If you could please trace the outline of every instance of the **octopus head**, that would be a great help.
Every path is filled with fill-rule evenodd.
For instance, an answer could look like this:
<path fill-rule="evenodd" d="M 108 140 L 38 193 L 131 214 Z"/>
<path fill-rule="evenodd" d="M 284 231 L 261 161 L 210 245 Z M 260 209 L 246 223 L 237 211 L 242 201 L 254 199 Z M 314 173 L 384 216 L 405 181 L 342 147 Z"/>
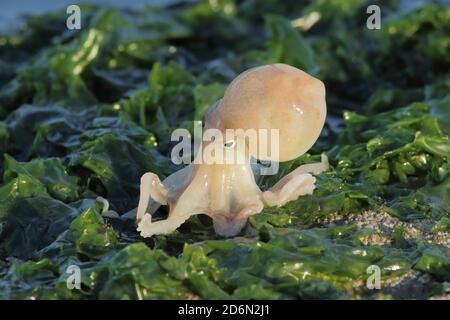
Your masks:
<path fill-rule="evenodd" d="M 267 143 L 270 150 L 273 143 L 278 145 L 279 154 L 261 153 L 256 150 L 250 150 L 252 156 L 260 160 L 285 161 L 295 159 L 311 148 L 318 138 L 324 125 L 326 114 L 325 87 L 321 81 L 298 69 L 284 64 L 274 64 L 257 67 L 246 71 L 233 80 L 227 89 L 223 98 L 206 116 L 206 126 L 215 128 L 240 130 L 246 132 L 250 129 L 259 132 L 265 129 L 267 133 L 274 129 L 279 131 L 279 137 L 277 142 L 268 135 Z"/>

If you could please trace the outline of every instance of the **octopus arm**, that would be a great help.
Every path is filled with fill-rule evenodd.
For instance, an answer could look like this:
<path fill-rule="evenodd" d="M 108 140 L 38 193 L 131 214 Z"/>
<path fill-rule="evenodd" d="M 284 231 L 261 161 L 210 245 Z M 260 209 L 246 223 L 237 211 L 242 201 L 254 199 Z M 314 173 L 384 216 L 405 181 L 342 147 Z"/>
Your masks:
<path fill-rule="evenodd" d="M 144 174 L 141 178 L 140 191 L 140 197 L 137 210 L 137 219 L 142 219 L 146 213 L 151 203 L 157 202 L 160 204 L 167 204 L 169 190 L 165 187 L 156 174 L 149 172 Z"/>
<path fill-rule="evenodd" d="M 178 199 L 184 192 L 186 187 L 190 183 L 190 179 L 192 175 L 192 166 L 188 166 L 174 173 L 161 182 L 155 174 L 151 173 L 147 173 L 142 177 L 140 186 L 141 192 L 137 213 L 138 227 L 137 229 L 143 237 L 149 237 L 155 234 L 168 234 L 175 230 L 192 215 L 192 211 L 180 210 L 177 207 Z M 152 215 L 158 208 L 161 205 L 170 205 L 171 209 L 167 219 L 158 221 L 152 221 Z M 192 205 L 196 202 L 188 202 Z"/>
<path fill-rule="evenodd" d="M 156 174 L 150 172 L 146 173 L 141 177 L 140 190 L 140 197 L 136 217 L 139 220 L 143 218 L 145 213 L 149 213 L 150 215 L 156 211 L 160 205 L 165 205 L 170 204 L 173 200 L 180 193 L 180 189 L 183 189 L 189 181 L 192 174 L 192 166 L 188 166 L 172 174 L 162 182 Z"/>
<path fill-rule="evenodd" d="M 310 173 L 319 174 L 328 169 L 329 165 L 327 156 L 323 154 L 320 162 L 318 163 L 306 164 L 299 167 L 284 177 L 271 188 L 263 193 L 263 198 L 266 204 L 270 206 L 281 206 L 290 201 L 296 200 L 299 196 L 312 194 L 315 187 L 315 183 L 316 179 Z"/>

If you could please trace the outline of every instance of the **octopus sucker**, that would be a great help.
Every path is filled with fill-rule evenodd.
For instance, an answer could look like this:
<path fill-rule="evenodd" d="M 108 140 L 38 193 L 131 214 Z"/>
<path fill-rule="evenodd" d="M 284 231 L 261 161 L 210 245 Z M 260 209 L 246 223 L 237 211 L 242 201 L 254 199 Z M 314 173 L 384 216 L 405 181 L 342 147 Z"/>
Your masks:
<path fill-rule="evenodd" d="M 216 140 L 203 140 L 196 158 L 203 157 L 207 149 L 219 152 L 227 159 L 243 159 L 243 161 L 219 162 L 209 162 L 195 161 L 161 181 L 155 173 L 145 173 L 141 179 L 140 198 L 137 210 L 138 230 L 143 237 L 171 233 L 193 215 L 205 214 L 211 217 L 215 231 L 218 235 L 230 237 L 238 234 L 245 225 L 249 216 L 260 213 L 267 206 L 281 206 L 302 196 L 312 194 L 315 188 L 315 176 L 328 169 L 328 158 L 323 154 L 320 162 L 300 166 L 284 177 L 271 188 L 266 191 L 261 190 L 255 180 L 256 169 L 251 164 L 254 159 L 280 162 L 292 160 L 305 153 L 317 140 L 324 125 L 326 113 L 325 87 L 321 81 L 296 68 L 282 64 L 263 66 L 247 70 L 231 82 L 222 99 L 212 106 L 205 116 L 205 128 L 217 130 L 225 135 L 231 129 L 235 130 L 231 140 L 227 137 L 226 141 Z M 277 147 L 277 153 L 261 153 L 250 145 L 247 137 L 241 134 L 250 130 L 277 130 L 278 134 L 269 138 L 267 145 Z M 170 209 L 166 220 L 152 221 L 152 215 L 160 205 L 168 205 Z"/>

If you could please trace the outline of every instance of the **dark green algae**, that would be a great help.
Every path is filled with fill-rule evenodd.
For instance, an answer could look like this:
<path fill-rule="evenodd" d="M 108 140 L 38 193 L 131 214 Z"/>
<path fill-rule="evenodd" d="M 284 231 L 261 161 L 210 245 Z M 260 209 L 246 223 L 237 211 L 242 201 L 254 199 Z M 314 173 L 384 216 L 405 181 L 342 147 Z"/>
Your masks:
<path fill-rule="evenodd" d="M 216 7 L 205 1 L 160 8 L 148 7 L 138 12 L 83 6 L 84 28 L 78 32 L 64 30 L 64 13 L 30 17 L 25 23 L 30 28 L 0 37 L 0 144 L 2 176 L 0 191 L 0 299 L 384 299 L 405 297 L 396 284 L 412 277 L 428 277 L 426 290 L 409 291 L 407 298 L 426 298 L 445 295 L 450 279 L 450 250 L 447 245 L 419 236 L 408 237 L 408 227 L 395 229 L 391 234 L 345 221 L 349 215 L 359 215 L 368 210 L 388 213 L 394 220 L 412 224 L 426 221 L 432 225 L 428 233 L 449 237 L 450 188 L 449 161 L 450 100 L 448 7 L 429 3 L 410 11 L 396 7 L 396 1 L 384 1 L 382 7 L 387 16 L 380 31 L 365 29 L 365 1 L 285 1 L 264 1 L 264 5 L 251 1 L 219 1 Z M 240 72 L 257 64 L 285 62 L 310 72 L 326 83 L 329 119 L 320 139 L 308 153 L 295 160 L 281 164 L 278 175 L 260 178 L 258 184 L 265 190 L 300 164 L 317 161 L 323 151 L 329 156 L 331 169 L 318 176 L 314 194 L 253 216 L 239 236 L 228 240 L 216 236 L 207 217 L 194 216 L 174 234 L 143 239 L 136 233 L 134 220 L 102 217 L 103 205 L 95 200 L 99 195 L 109 200 L 112 209 L 122 214 L 137 206 L 140 176 L 149 170 L 163 177 L 179 169 L 170 163 L 170 132 L 177 127 L 192 129 L 192 120 L 199 120 L 209 106 L 222 96 L 227 84 Z M 310 30 L 294 29 L 289 21 L 316 11 L 322 17 Z M 81 268 L 81 290 L 67 290 L 68 266 L 76 264 Z M 381 271 L 381 290 L 367 290 L 368 266 L 377 264 Z M 367 242 L 372 235 L 386 238 L 382 243 Z M 35 40 L 43 33 L 50 42 Z M 157 215 L 163 217 L 168 213 L 162 208 Z M 342 122 L 338 129 L 331 122 Z"/>

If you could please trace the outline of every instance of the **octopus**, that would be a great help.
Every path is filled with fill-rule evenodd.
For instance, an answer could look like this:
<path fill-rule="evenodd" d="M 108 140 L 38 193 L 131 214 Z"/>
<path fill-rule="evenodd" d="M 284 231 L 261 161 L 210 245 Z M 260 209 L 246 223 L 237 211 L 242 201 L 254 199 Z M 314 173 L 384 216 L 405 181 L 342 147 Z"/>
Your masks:
<path fill-rule="evenodd" d="M 225 141 L 204 138 L 194 160 L 203 156 L 207 148 L 226 154 L 232 151 L 232 155 L 243 161 L 216 162 L 195 161 L 161 181 L 156 174 L 149 172 L 144 174 L 141 179 L 139 204 L 137 210 L 138 230 L 143 237 L 170 233 L 174 231 L 193 215 L 206 214 L 212 219 L 215 232 L 220 236 L 231 237 L 237 235 L 245 225 L 249 217 L 259 213 L 267 206 L 281 206 L 302 196 L 312 194 L 315 188 L 315 176 L 328 169 L 328 161 L 326 156 L 322 155 L 321 162 L 301 165 L 281 179 L 268 190 L 262 191 L 257 184 L 255 178 L 255 168 L 252 164 L 252 159 L 282 162 L 292 160 L 306 153 L 314 144 L 318 138 L 324 125 L 326 114 L 325 87 L 321 81 L 301 70 L 285 64 L 272 64 L 252 68 L 240 74 L 230 83 L 222 99 L 210 108 L 205 115 L 205 129 L 213 129 L 223 133 L 237 132 Z M 269 130 L 276 129 L 278 133 L 277 141 L 269 139 L 268 144 L 277 143 L 278 150 L 276 154 L 261 153 L 250 147 L 249 138 L 241 133 L 249 129 L 256 130 L 264 129 Z M 165 220 L 153 221 L 151 217 L 161 204 L 169 206 L 169 214 Z"/>

